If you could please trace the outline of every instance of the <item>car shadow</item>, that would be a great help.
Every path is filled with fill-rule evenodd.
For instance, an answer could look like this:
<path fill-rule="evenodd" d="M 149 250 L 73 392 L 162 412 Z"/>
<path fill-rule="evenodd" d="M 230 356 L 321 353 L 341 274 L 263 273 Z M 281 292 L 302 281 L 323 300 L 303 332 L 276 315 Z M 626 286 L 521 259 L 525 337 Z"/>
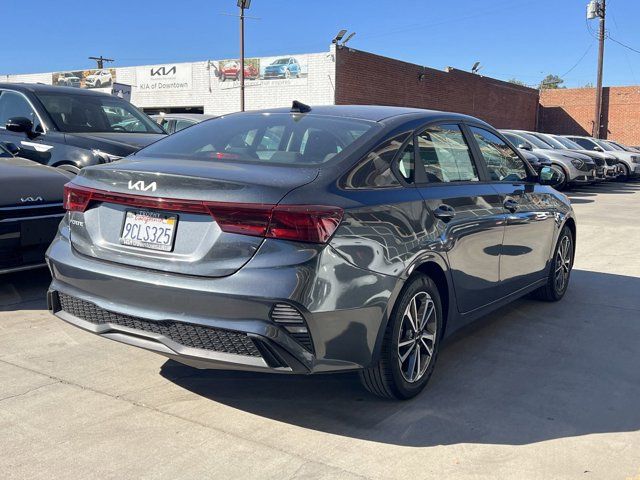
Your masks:
<path fill-rule="evenodd" d="M 26 308 L 31 309 L 47 309 L 46 294 L 51 278 L 47 268 L 40 268 L 38 269 L 8 274 L 0 276 L 0 311 L 6 311 L 21 310 Z"/>
<path fill-rule="evenodd" d="M 609 432 L 628 432 L 640 429 L 640 352 L 640 302 L 636 293 L 640 291 L 640 278 L 574 270 L 569 291 L 561 303 L 547 303 L 523 298 L 453 335 L 443 346 L 434 375 L 425 391 L 411 401 L 397 402 L 379 399 L 362 390 L 355 373 L 328 375 L 296 376 L 192 369 L 169 359 L 162 367 L 161 376 L 200 396 L 252 414 L 297 426 L 338 435 L 403 446 L 428 446 L 459 443 L 528 444 L 552 439 Z"/>

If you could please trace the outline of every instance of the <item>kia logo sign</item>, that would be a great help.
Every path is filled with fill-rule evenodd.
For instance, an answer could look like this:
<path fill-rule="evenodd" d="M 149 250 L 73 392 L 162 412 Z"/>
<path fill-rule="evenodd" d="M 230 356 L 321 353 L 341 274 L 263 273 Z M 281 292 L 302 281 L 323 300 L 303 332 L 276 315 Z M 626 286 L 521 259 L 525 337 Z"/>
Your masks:
<path fill-rule="evenodd" d="M 152 182 L 147 185 L 144 181 L 142 181 L 132 182 L 131 179 L 128 183 L 128 189 L 133 190 L 146 191 L 150 191 L 155 192 L 157 187 L 157 186 L 156 182 Z"/>
<path fill-rule="evenodd" d="M 177 72 L 177 67 L 175 66 L 168 68 L 164 66 L 160 66 L 162 67 L 155 68 L 151 68 L 150 71 L 152 77 L 155 76 L 167 76 L 173 74 L 175 75 Z"/>

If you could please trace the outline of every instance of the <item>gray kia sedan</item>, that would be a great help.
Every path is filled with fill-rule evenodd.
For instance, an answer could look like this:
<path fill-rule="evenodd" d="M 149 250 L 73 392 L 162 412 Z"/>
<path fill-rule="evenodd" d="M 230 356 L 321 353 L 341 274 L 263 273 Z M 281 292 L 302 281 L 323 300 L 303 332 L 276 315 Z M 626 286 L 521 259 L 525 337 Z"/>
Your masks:
<path fill-rule="evenodd" d="M 507 140 L 488 124 L 470 116 L 408 108 L 365 106 L 308 107 L 295 101 L 292 108 L 230 114 L 199 124 L 164 139 L 119 162 L 84 169 L 65 189 L 66 216 L 47 254 L 53 279 L 48 296 L 50 310 L 63 320 L 104 337 L 144 348 L 196 367 L 302 374 L 357 370 L 369 391 L 384 397 L 406 399 L 418 394 L 429 380 L 443 339 L 470 321 L 530 292 L 547 301 L 561 300 L 567 288 L 574 257 L 576 223 L 568 198 L 545 184 L 555 181 L 548 166 L 536 173 Z"/>

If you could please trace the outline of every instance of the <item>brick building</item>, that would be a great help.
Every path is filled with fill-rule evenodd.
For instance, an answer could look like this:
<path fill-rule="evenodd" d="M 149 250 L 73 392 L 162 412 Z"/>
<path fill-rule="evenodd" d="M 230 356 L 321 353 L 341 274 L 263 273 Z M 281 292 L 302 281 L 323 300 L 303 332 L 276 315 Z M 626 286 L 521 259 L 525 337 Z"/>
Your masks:
<path fill-rule="evenodd" d="M 441 110 L 448 110 L 477 116 L 499 127 L 535 129 L 538 94 L 536 90 L 454 69 L 442 71 L 344 47 L 338 48 L 332 44 L 328 52 L 247 59 L 253 77 L 246 81 L 246 110 L 285 106 L 289 106 L 294 99 L 313 105 L 328 104 L 376 104 L 409 106 Z M 235 60 L 207 60 L 198 62 L 111 68 L 113 81 L 131 86 L 131 103 L 150 113 L 160 111 L 223 114 L 239 110 L 239 83 L 230 69 Z M 68 75 L 79 79 L 81 86 L 86 86 L 83 80 L 95 70 L 75 70 L 77 71 L 18 75 L 0 75 L 0 81 L 61 84 Z M 301 67 L 282 78 L 272 78 L 266 73 L 274 64 L 292 58 Z"/>
<path fill-rule="evenodd" d="M 548 133 L 591 135 L 595 109 L 595 88 L 580 88 L 578 89 L 552 89 L 543 91 L 540 100 L 540 116 L 539 129 Z M 640 145 L 640 87 L 636 86 L 626 87 L 605 87 L 603 91 L 601 137 L 616 140 L 629 145 Z"/>

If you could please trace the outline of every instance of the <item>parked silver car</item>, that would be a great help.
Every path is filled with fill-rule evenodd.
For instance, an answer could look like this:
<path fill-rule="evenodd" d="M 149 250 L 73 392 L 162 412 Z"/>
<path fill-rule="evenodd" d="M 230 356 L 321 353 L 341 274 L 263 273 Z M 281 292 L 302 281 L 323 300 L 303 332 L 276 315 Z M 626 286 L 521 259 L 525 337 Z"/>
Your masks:
<path fill-rule="evenodd" d="M 605 141 L 586 136 L 564 135 L 569 139 L 577 143 L 586 149 L 601 152 L 606 152 L 616 157 L 620 162 L 621 173 L 617 179 L 624 182 L 630 178 L 636 178 L 640 177 L 640 153 L 625 151 L 616 149 Z"/>
<path fill-rule="evenodd" d="M 514 130 L 500 130 L 514 145 L 520 148 L 531 151 L 536 155 L 540 153 L 545 155 L 551 160 L 553 169 L 559 177 L 555 188 L 559 190 L 575 185 L 588 184 L 595 182 L 595 163 L 589 157 L 572 152 L 566 152 L 554 149 L 549 145 L 535 136 L 527 132 Z"/>
<path fill-rule="evenodd" d="M 150 117 L 164 128 L 167 133 L 172 134 L 191 126 L 201 122 L 215 117 L 216 115 L 180 113 L 171 113 L 167 114 L 161 114 L 151 115 Z"/>

